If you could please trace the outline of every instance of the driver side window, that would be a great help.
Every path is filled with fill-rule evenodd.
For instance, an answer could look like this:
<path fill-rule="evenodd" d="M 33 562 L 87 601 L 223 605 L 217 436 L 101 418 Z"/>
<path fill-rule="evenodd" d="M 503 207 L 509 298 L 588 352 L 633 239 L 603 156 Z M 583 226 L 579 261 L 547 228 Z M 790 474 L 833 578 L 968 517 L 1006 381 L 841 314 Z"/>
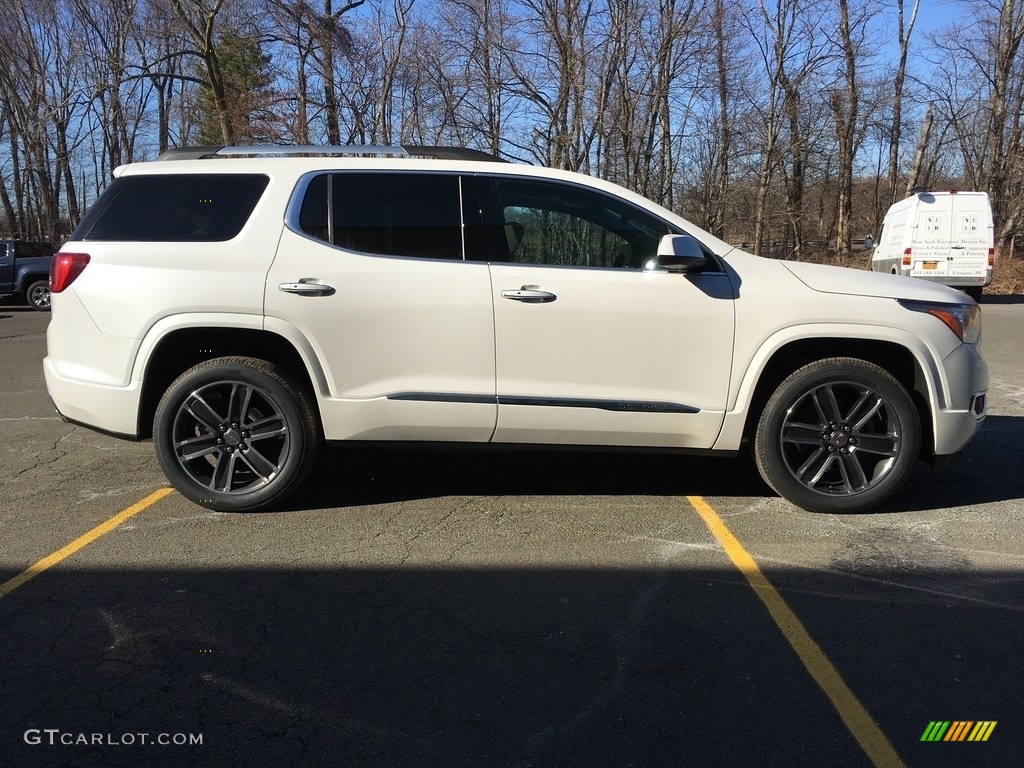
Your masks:
<path fill-rule="evenodd" d="M 499 178 L 493 180 L 493 187 L 511 262 L 515 263 L 578 267 L 641 269 L 648 258 L 655 255 L 660 238 L 671 231 L 666 224 L 616 198 L 577 186 L 534 180 Z"/>

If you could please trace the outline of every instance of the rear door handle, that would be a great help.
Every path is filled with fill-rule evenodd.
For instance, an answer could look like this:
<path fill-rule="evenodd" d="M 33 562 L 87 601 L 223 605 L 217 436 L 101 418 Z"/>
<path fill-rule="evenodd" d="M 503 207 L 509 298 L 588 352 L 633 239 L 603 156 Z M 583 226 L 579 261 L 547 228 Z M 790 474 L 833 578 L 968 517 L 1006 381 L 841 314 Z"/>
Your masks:
<path fill-rule="evenodd" d="M 319 282 L 315 282 L 313 278 L 304 278 L 294 283 L 281 283 L 278 289 L 284 292 L 305 296 L 329 296 L 335 294 L 335 289 L 331 286 Z"/>
<path fill-rule="evenodd" d="M 557 297 L 555 294 L 545 291 L 539 289 L 539 286 L 527 285 L 517 289 L 508 289 L 501 292 L 502 297 L 508 299 L 518 301 L 525 303 L 546 303 L 554 301 Z"/>

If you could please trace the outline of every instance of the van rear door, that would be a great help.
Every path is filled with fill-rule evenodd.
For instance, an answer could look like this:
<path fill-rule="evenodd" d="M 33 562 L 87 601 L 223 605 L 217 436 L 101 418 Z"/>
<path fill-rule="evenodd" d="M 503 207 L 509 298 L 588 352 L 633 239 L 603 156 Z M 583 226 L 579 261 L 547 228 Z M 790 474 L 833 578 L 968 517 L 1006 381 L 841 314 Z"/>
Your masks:
<path fill-rule="evenodd" d="M 951 247 L 953 196 L 946 194 L 920 194 L 917 219 L 911 254 L 912 260 L 910 275 L 943 282 L 948 275 Z"/>
<path fill-rule="evenodd" d="M 963 194 L 950 197 L 954 201 L 953 208 L 951 242 L 951 258 L 948 275 L 954 285 L 962 285 L 965 279 L 986 284 L 990 280 L 989 267 L 989 250 L 992 246 L 992 220 L 991 209 L 986 194 Z"/>

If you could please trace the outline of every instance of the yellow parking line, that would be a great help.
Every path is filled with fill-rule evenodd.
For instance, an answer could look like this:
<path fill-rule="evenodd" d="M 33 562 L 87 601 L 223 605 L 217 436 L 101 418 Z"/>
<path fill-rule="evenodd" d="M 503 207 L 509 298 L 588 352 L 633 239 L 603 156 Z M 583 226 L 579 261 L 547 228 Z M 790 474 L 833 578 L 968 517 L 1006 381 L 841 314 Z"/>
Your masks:
<path fill-rule="evenodd" d="M 118 513 L 60 549 L 34 563 L 28 568 L 0 586 L 0 598 L 4 597 L 31 579 L 47 570 L 109 532 L 130 518 L 152 505 L 172 492 L 172 488 L 161 488 L 138 502 Z"/>
<path fill-rule="evenodd" d="M 753 559 L 711 506 L 700 497 L 687 497 L 690 504 L 699 515 L 760 599 L 808 671 L 833 704 L 846 726 L 877 768 L 903 768 L 904 764 L 884 734 L 867 711 L 844 682 L 839 673 Z"/>

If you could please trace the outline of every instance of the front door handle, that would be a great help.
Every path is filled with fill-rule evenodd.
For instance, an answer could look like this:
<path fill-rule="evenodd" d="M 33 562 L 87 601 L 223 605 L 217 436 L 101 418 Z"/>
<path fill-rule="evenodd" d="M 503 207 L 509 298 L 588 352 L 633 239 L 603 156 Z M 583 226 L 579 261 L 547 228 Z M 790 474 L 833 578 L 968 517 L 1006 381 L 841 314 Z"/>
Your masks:
<path fill-rule="evenodd" d="M 329 296 L 335 294 L 335 289 L 331 286 L 319 282 L 315 282 L 313 278 L 304 278 L 294 283 L 282 283 L 278 286 L 280 291 L 303 296 Z"/>
<path fill-rule="evenodd" d="M 502 297 L 508 299 L 518 301 L 525 303 L 547 303 L 556 300 L 556 295 L 546 291 L 540 290 L 539 286 L 531 285 L 526 285 L 518 289 L 508 289 L 501 292 Z"/>

